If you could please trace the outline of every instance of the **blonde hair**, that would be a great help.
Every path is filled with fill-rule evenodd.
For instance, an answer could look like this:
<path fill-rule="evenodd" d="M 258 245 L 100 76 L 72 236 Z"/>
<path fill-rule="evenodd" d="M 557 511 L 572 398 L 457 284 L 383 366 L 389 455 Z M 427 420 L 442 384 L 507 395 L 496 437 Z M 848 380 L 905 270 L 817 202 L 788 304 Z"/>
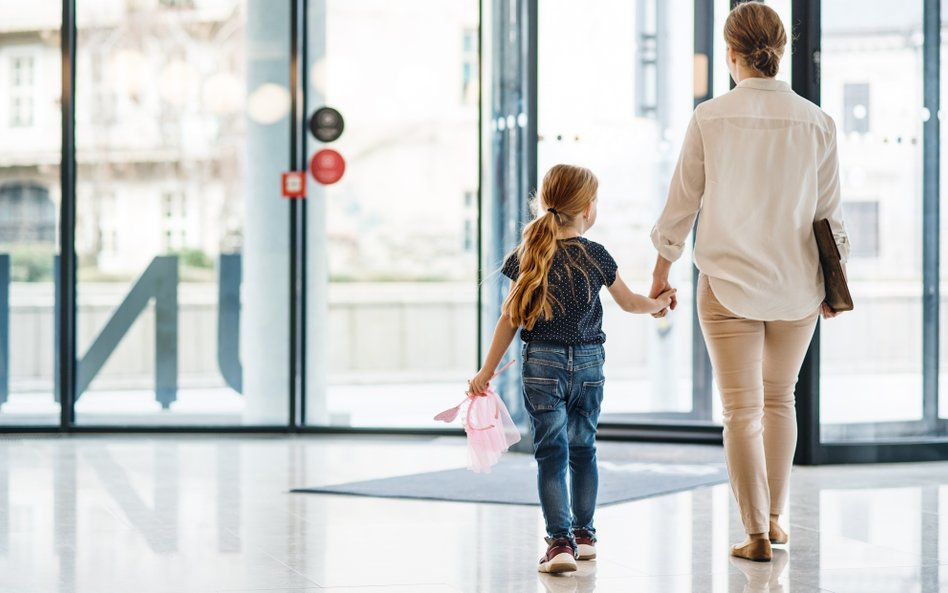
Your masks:
<path fill-rule="evenodd" d="M 550 293 L 548 276 L 557 248 L 557 237 L 560 227 L 570 226 L 597 197 L 598 179 L 588 168 L 560 164 L 553 167 L 545 174 L 537 198 L 537 211 L 534 218 L 523 230 L 521 243 L 515 250 L 519 263 L 519 274 L 502 307 L 502 312 L 510 317 L 512 324 L 532 330 L 538 319 L 548 320 L 552 318 L 552 305 L 555 299 Z M 585 274 L 584 270 L 571 261 L 572 265 Z"/>
<path fill-rule="evenodd" d="M 724 26 L 724 35 L 727 45 L 737 53 L 744 64 L 768 77 L 776 76 L 787 42 L 787 34 L 779 16 L 775 10 L 761 2 L 751 1 L 737 5 L 729 14 Z"/>

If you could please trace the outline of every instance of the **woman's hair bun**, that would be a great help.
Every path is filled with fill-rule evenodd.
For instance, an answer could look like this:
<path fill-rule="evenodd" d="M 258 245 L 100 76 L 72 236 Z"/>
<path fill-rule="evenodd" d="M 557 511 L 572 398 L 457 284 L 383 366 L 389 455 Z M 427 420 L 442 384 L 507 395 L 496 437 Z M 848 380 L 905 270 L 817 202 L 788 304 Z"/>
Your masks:
<path fill-rule="evenodd" d="M 737 5 L 729 14 L 724 27 L 724 34 L 727 45 L 741 56 L 743 63 L 768 77 L 774 77 L 777 73 L 787 42 L 787 35 L 779 16 L 774 9 L 761 2 L 752 1 Z"/>
<path fill-rule="evenodd" d="M 770 47 L 756 49 L 748 58 L 749 65 L 766 76 L 769 77 L 775 77 L 778 71 L 783 52 Z"/>

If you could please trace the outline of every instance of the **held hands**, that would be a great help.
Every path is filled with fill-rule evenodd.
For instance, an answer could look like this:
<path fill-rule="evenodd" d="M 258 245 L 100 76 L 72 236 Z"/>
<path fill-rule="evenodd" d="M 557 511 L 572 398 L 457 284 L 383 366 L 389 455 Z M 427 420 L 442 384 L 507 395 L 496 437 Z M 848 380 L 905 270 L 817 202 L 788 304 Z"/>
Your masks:
<path fill-rule="evenodd" d="M 676 289 L 669 288 L 654 298 L 660 309 L 660 310 L 652 314 L 655 317 L 663 317 L 666 315 L 669 308 L 674 309 L 677 304 Z"/>
<path fill-rule="evenodd" d="M 669 309 L 674 310 L 677 304 L 676 290 L 672 288 L 668 281 L 667 277 L 653 277 L 653 282 L 652 287 L 649 293 L 649 297 L 658 301 L 662 306 L 661 310 L 651 314 L 653 317 L 658 318 L 665 317 Z"/>

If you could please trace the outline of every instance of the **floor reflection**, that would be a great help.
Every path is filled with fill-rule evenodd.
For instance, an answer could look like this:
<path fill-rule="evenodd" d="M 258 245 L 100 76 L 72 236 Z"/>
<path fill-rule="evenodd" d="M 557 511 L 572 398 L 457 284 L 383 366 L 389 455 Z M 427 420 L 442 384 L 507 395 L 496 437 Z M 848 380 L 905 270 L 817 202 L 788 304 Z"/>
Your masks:
<path fill-rule="evenodd" d="M 787 550 L 775 548 L 773 552 L 773 558 L 771 562 L 763 563 L 734 558 L 729 559 L 731 566 L 737 569 L 744 580 L 743 587 L 739 590 L 745 593 L 784 593 L 785 589 L 781 579 L 788 565 L 790 556 Z M 734 585 L 741 585 L 739 576 L 733 581 L 739 581 Z M 738 590 L 738 586 L 731 586 L 732 591 Z"/>
<path fill-rule="evenodd" d="M 582 562 L 578 563 L 578 570 L 574 573 L 562 575 L 539 574 L 539 579 L 546 593 L 594 593 L 596 588 L 597 562 L 594 561 L 590 562 Z"/>
<path fill-rule="evenodd" d="M 441 593 L 582 593 L 622 591 L 667 593 L 936 592 L 948 589 L 948 521 L 939 520 L 948 503 L 948 463 L 794 468 L 790 510 L 783 522 L 792 537 L 789 546 L 776 549 L 772 563 L 756 563 L 729 558 L 728 547 L 743 536 L 727 484 L 600 508 L 596 515 L 600 541 L 597 561 L 580 563 L 580 571 L 564 576 L 539 575 L 534 568 L 543 549 L 541 517 L 537 507 L 289 494 L 290 488 L 345 482 L 458 467 L 464 464 L 464 442 L 453 439 L 261 438 L 94 438 L 0 440 L 0 592 L 174 593 L 233 590 Z M 601 459 L 615 461 L 687 458 L 689 463 L 720 462 L 720 449 L 602 443 Z"/>

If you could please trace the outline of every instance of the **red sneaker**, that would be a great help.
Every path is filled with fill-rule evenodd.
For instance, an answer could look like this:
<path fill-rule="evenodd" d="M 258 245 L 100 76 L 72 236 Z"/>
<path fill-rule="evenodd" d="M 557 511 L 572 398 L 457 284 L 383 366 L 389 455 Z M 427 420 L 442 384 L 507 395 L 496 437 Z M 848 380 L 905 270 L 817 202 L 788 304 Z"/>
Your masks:
<path fill-rule="evenodd" d="M 544 573 L 559 573 L 577 571 L 577 566 L 575 556 L 575 550 L 567 537 L 552 540 L 547 538 L 548 548 L 546 553 L 539 561 L 538 571 Z"/>
<path fill-rule="evenodd" d="M 574 538 L 578 548 L 577 559 L 583 561 L 588 560 L 592 560 L 596 558 L 596 549 L 595 545 L 597 541 L 595 534 L 592 532 L 584 529 L 574 530 Z"/>

